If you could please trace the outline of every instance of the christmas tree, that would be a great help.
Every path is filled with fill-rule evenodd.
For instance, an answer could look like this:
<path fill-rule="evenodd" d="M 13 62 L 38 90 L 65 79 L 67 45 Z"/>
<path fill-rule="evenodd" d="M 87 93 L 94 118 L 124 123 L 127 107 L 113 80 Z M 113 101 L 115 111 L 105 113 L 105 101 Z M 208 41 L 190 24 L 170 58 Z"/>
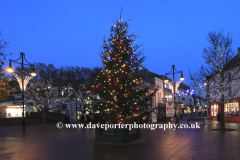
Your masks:
<path fill-rule="evenodd" d="M 107 123 L 114 124 L 121 123 L 123 124 L 136 122 L 137 123 L 142 123 L 148 121 L 150 114 L 150 107 L 152 99 L 154 93 L 148 93 L 148 88 L 142 88 L 138 86 L 142 81 L 142 77 L 136 75 L 141 67 L 145 57 L 140 50 L 138 52 L 139 46 L 134 44 L 136 37 L 134 34 L 128 34 L 128 28 L 129 22 L 122 22 L 121 16 L 119 21 L 115 22 L 115 25 L 111 27 L 111 32 L 110 37 L 106 41 L 104 38 L 103 50 L 100 55 L 102 60 L 103 66 L 102 70 L 95 76 L 96 80 L 92 87 L 92 94 L 97 95 L 96 97 L 91 99 L 90 101 L 92 104 L 91 106 L 94 112 L 93 116 L 95 123 Z"/>

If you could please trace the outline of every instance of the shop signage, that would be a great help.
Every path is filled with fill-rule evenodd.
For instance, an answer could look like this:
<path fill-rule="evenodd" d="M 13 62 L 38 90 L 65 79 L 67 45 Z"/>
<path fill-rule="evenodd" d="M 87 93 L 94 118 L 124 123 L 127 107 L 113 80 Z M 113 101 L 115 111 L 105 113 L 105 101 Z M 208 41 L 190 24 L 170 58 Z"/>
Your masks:
<path fill-rule="evenodd" d="M 167 98 L 162 98 L 162 101 L 167 101 Z"/>

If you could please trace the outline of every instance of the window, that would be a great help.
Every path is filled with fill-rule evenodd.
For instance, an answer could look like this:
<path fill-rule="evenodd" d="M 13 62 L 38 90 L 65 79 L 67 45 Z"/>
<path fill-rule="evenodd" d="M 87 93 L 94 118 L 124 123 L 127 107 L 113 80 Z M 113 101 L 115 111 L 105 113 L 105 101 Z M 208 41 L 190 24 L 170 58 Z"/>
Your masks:
<path fill-rule="evenodd" d="M 231 87 L 229 87 L 229 97 L 231 97 L 232 96 Z"/>
<path fill-rule="evenodd" d="M 170 89 L 173 87 L 168 83 L 165 83 L 165 88 Z"/>
<path fill-rule="evenodd" d="M 63 110 L 67 109 L 67 104 L 62 104 L 62 110 Z"/>
<path fill-rule="evenodd" d="M 15 94 L 15 99 L 22 99 L 22 95 L 18 94 L 16 96 Z"/>
<path fill-rule="evenodd" d="M 61 95 L 64 96 L 65 96 L 66 91 L 65 93 L 65 91 L 62 91 Z"/>
<path fill-rule="evenodd" d="M 231 81 L 231 73 L 228 73 L 228 81 Z"/>
<path fill-rule="evenodd" d="M 161 85 L 159 83 L 157 86 L 158 89 L 161 89 Z"/>
<path fill-rule="evenodd" d="M 167 92 L 165 92 L 165 98 L 167 98 L 167 101 L 172 101 L 172 94 Z"/>
<path fill-rule="evenodd" d="M 214 90 L 212 96 L 216 101 L 217 98 L 217 92 L 218 91 Z"/>
<path fill-rule="evenodd" d="M 224 115 L 227 116 L 232 116 L 239 117 L 239 106 L 238 102 L 234 102 L 232 103 L 225 103 L 224 106 Z"/>
<path fill-rule="evenodd" d="M 168 88 L 168 84 L 166 82 L 165 84 L 165 88 Z"/>
<path fill-rule="evenodd" d="M 213 92 L 216 97 L 217 92 L 215 89 Z"/>
<path fill-rule="evenodd" d="M 160 95 L 160 103 L 162 101 L 161 98 L 161 92 Z"/>
<path fill-rule="evenodd" d="M 217 116 L 218 110 L 218 105 L 216 103 L 215 105 L 211 105 L 211 116 Z"/>

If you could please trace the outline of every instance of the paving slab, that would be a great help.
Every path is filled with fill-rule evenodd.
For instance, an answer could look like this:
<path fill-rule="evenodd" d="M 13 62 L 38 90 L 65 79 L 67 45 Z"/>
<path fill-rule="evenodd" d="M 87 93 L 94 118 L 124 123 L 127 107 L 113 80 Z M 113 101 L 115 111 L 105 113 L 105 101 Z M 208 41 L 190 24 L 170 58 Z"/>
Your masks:
<path fill-rule="evenodd" d="M 117 160 L 146 159 L 157 159 L 161 160 L 168 159 L 175 159 L 179 160 L 190 159 L 223 159 L 223 157 L 227 157 L 229 159 L 239 159 L 240 147 L 240 123 L 226 123 L 226 127 L 236 130 L 223 132 L 225 131 L 211 130 L 220 127 L 220 124 L 216 121 L 210 120 L 206 120 L 206 125 L 200 125 L 200 129 L 178 129 L 174 130 L 170 129 L 165 130 L 161 129 L 152 130 L 146 129 L 142 129 L 142 139 L 126 144 L 112 144 L 95 142 L 94 139 L 95 134 L 94 129 L 57 129 L 55 124 L 42 125 L 26 126 L 27 133 L 21 133 L 21 126 L 15 127 L 0 127 L 0 160 L 4 159 L 43 160 L 61 159 L 65 160 L 74 159 L 72 160 L 82 159 L 86 160 L 91 159 Z M 179 124 L 186 124 L 187 118 L 182 119 Z"/>

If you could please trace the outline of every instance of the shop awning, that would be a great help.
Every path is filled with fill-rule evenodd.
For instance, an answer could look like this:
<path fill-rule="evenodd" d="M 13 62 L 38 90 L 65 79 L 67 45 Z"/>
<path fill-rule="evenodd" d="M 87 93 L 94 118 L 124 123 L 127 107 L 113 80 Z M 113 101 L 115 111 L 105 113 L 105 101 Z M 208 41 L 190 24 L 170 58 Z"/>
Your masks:
<path fill-rule="evenodd" d="M 180 106 L 181 109 L 184 109 L 188 107 L 189 106 Z"/>

